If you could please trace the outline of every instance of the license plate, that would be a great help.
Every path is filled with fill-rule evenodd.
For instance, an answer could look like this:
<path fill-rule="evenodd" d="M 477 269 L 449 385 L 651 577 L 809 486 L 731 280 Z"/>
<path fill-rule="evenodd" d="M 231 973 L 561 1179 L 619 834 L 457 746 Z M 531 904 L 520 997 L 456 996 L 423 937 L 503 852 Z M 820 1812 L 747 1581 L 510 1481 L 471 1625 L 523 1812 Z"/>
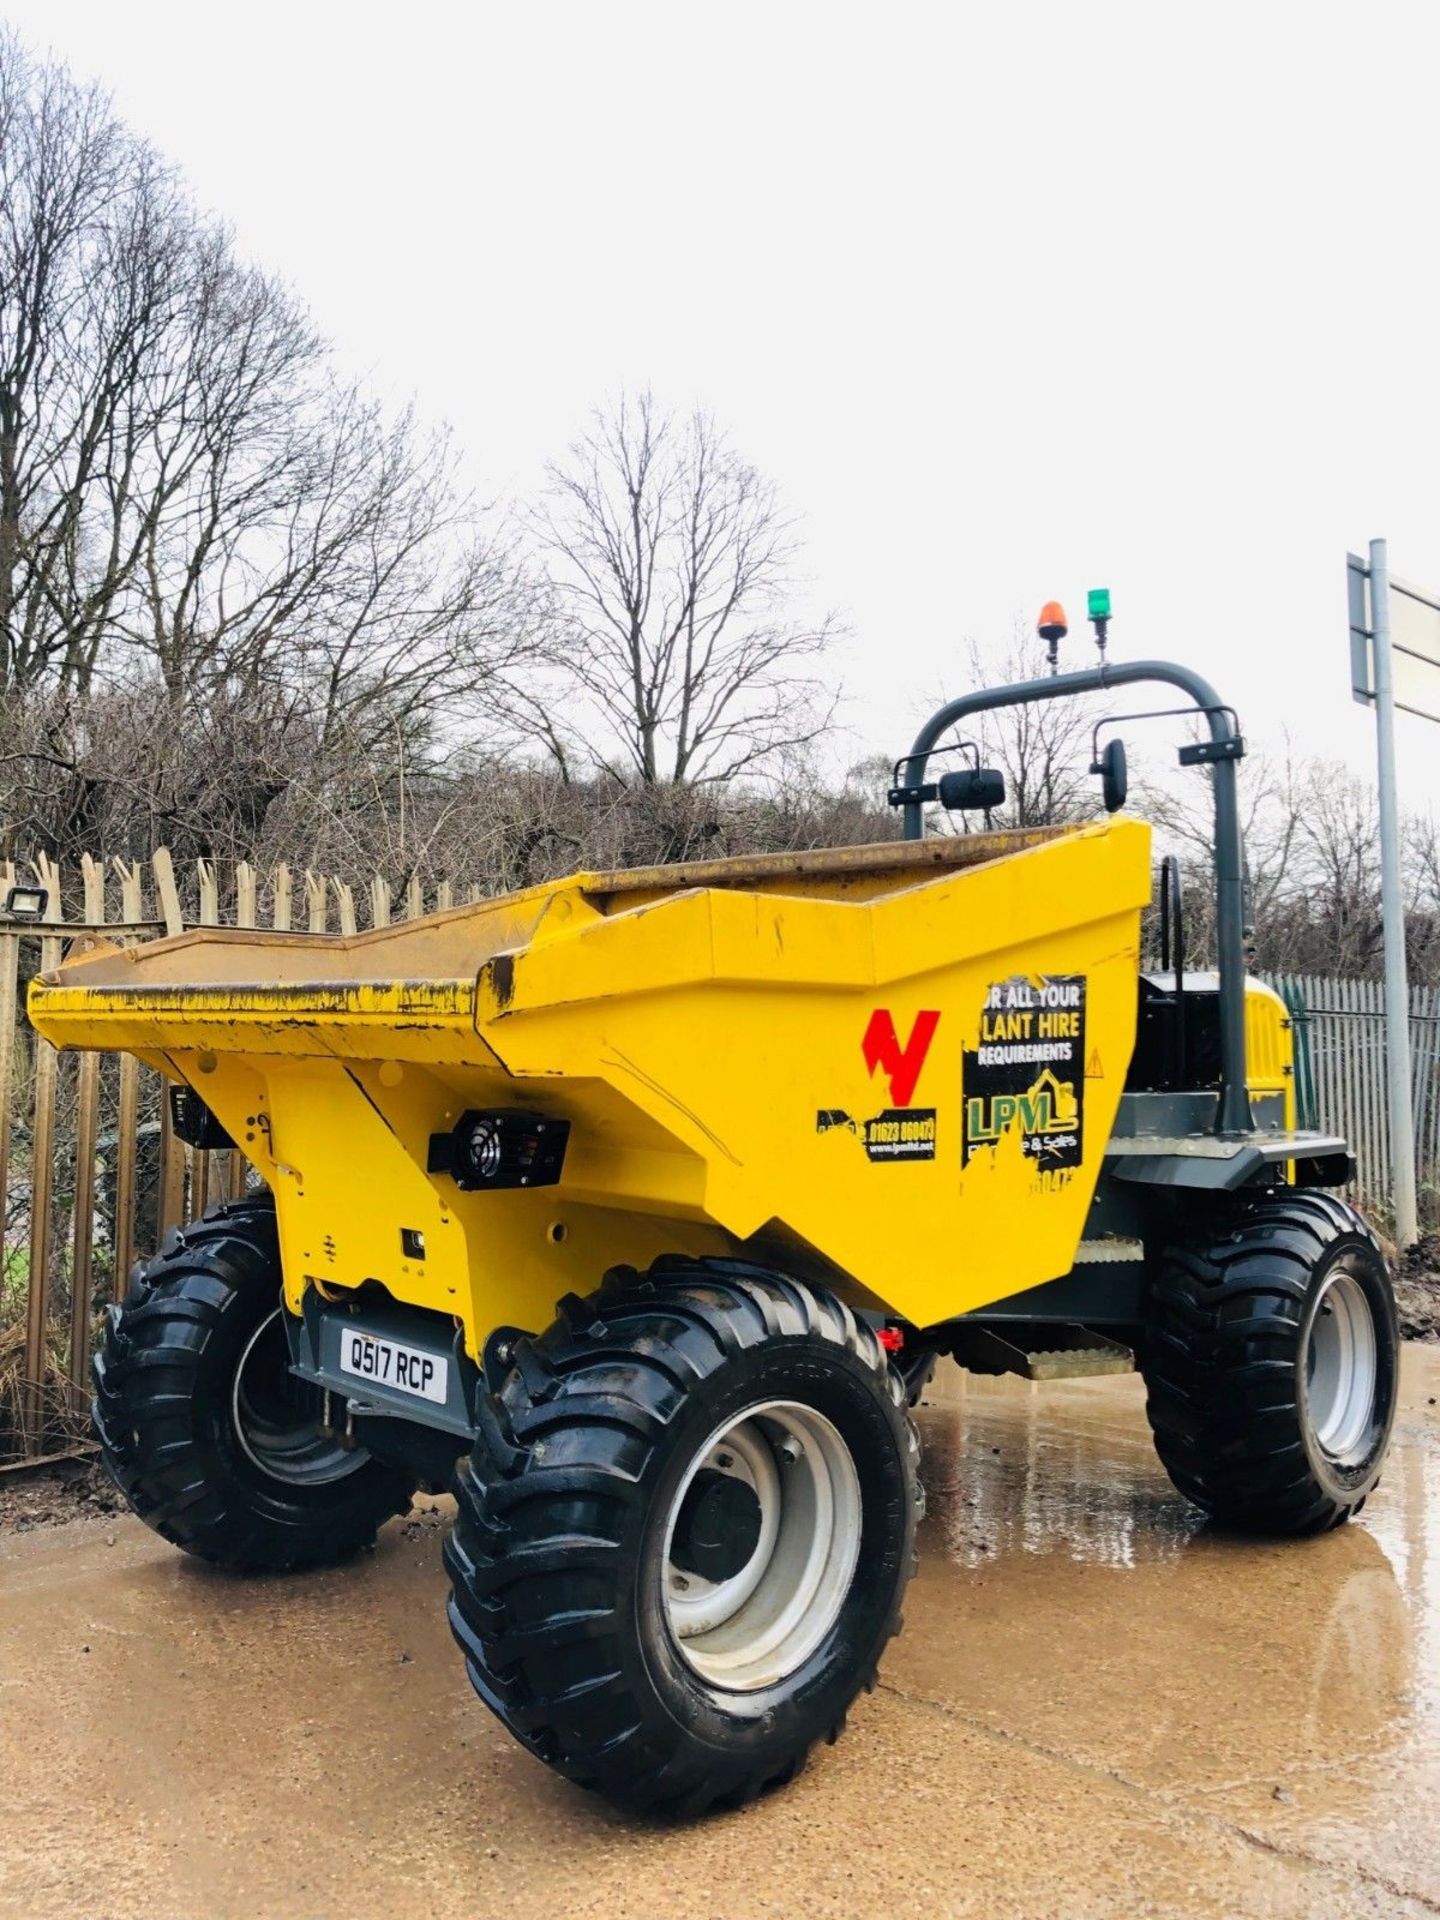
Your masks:
<path fill-rule="evenodd" d="M 347 1329 L 342 1335 L 340 1361 L 342 1370 L 363 1380 L 390 1387 L 439 1404 L 447 1401 L 448 1359 L 388 1338 Z"/>

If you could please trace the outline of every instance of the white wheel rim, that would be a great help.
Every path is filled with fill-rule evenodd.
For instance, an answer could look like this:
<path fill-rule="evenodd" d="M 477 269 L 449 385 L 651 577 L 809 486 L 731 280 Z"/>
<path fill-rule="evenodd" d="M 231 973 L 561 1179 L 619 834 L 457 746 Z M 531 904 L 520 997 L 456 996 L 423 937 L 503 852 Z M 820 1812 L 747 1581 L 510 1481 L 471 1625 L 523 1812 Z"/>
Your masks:
<path fill-rule="evenodd" d="M 848 1447 L 832 1423 L 814 1410 L 794 1402 L 772 1401 L 757 1404 L 717 1428 L 695 1455 L 671 1503 L 666 1522 L 662 1575 L 667 1625 L 684 1660 L 707 1683 L 733 1691 L 751 1691 L 777 1683 L 801 1668 L 837 1621 L 858 1564 L 862 1527 L 861 1483 Z M 728 1578 L 712 1581 L 673 1560 L 677 1522 L 691 1484 L 704 1467 L 747 1484 L 759 1503 L 759 1538 L 746 1563 Z"/>
<path fill-rule="evenodd" d="M 1333 1271 L 1323 1283 L 1311 1323 L 1306 1361 L 1307 1397 L 1312 1428 L 1318 1445 L 1331 1458 L 1342 1460 L 1357 1448 L 1373 1426 L 1378 1372 L 1378 1346 L 1373 1314 L 1363 1287 L 1349 1272 Z"/>

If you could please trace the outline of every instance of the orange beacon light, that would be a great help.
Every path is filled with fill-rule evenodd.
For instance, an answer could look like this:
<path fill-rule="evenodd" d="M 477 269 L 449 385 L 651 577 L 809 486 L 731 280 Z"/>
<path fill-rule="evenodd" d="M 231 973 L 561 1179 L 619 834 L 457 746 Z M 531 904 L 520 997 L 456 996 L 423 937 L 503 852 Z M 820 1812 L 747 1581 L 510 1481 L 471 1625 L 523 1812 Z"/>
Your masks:
<path fill-rule="evenodd" d="M 1064 638 L 1068 632 L 1068 623 L 1063 606 L 1057 601 L 1049 601 L 1042 607 L 1037 624 L 1037 630 L 1040 637 L 1053 644 Z"/>
<path fill-rule="evenodd" d="M 1037 624 L 1038 635 L 1047 642 L 1049 667 L 1052 675 L 1058 673 L 1058 649 L 1060 640 L 1068 633 L 1068 624 L 1063 607 L 1058 601 L 1049 601 L 1042 607 Z"/>

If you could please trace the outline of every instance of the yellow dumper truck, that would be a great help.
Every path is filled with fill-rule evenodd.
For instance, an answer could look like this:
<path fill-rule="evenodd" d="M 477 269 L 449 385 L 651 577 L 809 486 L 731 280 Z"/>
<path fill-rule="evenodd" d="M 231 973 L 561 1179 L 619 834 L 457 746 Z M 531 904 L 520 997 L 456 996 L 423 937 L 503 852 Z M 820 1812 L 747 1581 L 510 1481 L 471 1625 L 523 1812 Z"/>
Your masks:
<path fill-rule="evenodd" d="M 1398 1375 L 1395 1313 L 1384 1260 L 1364 1221 L 1331 1193 L 1353 1170 L 1343 1140 L 1295 1130 L 1289 1022 L 1277 996 L 1245 975 L 1235 716 L 1197 674 L 1165 662 L 1104 663 L 972 695 L 938 712 L 895 771 L 904 838 L 861 847 L 590 873 L 345 939 L 213 929 L 75 955 L 32 987 L 33 1024 L 57 1046 L 130 1051 L 170 1078 L 176 1131 L 199 1146 L 238 1145 L 264 1190 L 169 1235 L 108 1316 L 94 1364 L 94 1420 L 108 1469 L 139 1515 L 176 1546 L 234 1570 L 308 1567 L 353 1553 L 421 1487 L 454 1490 L 450 1617 L 476 1692 L 537 1758 L 628 1805 L 682 1812 L 737 1803 L 793 1775 L 817 1737 L 834 1737 L 896 1627 L 923 1501 L 909 1407 L 937 1357 L 1034 1378 L 1140 1366 L 1160 1460 L 1182 1492 L 1223 1525 L 1301 1535 L 1344 1522 L 1375 1483 L 1388 1442 Z M 1166 964 L 1141 969 L 1141 914 L 1153 895 L 1149 828 L 1124 817 L 1124 747 L 1095 747 L 1108 815 L 1080 825 L 925 835 L 926 808 L 995 808 L 1003 783 L 977 759 L 932 779 L 932 758 L 972 714 L 1149 681 L 1179 690 L 1207 725 L 1180 757 L 1207 769 L 1215 797 L 1215 973 L 1185 969 L 1175 870 L 1166 870 Z"/>

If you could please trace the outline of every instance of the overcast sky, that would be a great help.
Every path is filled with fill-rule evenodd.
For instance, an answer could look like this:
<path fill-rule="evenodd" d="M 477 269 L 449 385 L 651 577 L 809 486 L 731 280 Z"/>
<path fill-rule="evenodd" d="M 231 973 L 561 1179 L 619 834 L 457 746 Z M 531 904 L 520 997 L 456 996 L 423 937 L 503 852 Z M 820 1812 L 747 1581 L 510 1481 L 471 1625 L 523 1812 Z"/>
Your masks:
<path fill-rule="evenodd" d="M 1440 8 L 1433 5 L 950 5 L 438 4 L 0 0 L 0 16 L 112 90 L 123 115 L 184 167 L 200 200 L 233 222 L 245 251 L 294 282 L 348 363 L 457 428 L 478 486 L 494 496 L 530 490 L 597 401 L 627 383 L 712 411 L 803 518 L 815 598 L 852 622 L 844 660 L 857 753 L 906 745 L 923 693 L 963 685 L 960 647 L 1061 596 L 1078 626 L 1087 586 L 1112 587 L 1114 655 L 1172 654 L 1206 670 L 1254 735 L 1373 764 L 1373 729 L 1349 695 L 1342 556 L 1385 533 L 1395 572 L 1440 589 L 1440 276 L 1435 255 Z M 1401 801 L 1440 806 L 1440 731 L 1402 719 Z"/>

